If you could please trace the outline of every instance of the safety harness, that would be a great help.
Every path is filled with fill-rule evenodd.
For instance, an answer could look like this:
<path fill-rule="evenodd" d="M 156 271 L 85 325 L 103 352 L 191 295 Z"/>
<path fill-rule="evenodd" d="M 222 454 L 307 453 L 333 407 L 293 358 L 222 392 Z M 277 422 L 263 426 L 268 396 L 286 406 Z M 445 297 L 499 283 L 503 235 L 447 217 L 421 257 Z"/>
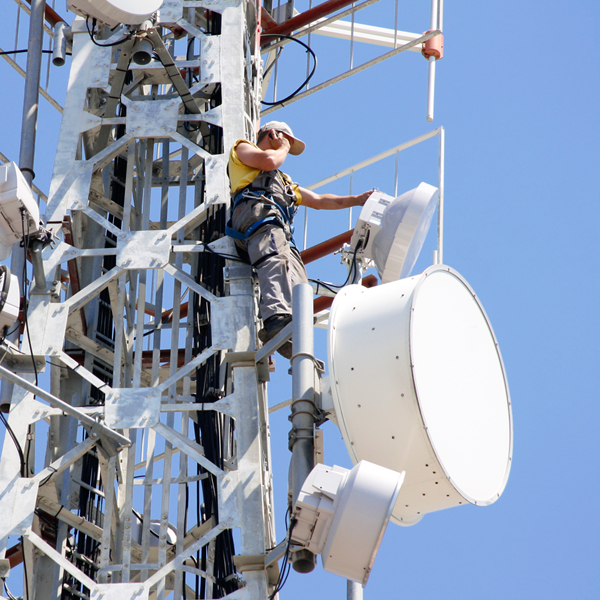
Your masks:
<path fill-rule="evenodd" d="M 291 246 L 296 247 L 293 238 L 293 219 L 297 211 L 296 197 L 291 185 L 286 180 L 284 174 L 277 170 L 261 172 L 249 185 L 232 195 L 232 213 L 242 202 L 252 202 L 261 203 L 272 208 L 276 209 L 275 213 L 253 223 L 243 232 L 233 229 L 231 218 L 226 224 L 226 234 L 239 241 L 244 242 L 259 229 L 265 225 L 273 225 L 281 227 L 287 232 L 289 231 L 289 242 Z"/>

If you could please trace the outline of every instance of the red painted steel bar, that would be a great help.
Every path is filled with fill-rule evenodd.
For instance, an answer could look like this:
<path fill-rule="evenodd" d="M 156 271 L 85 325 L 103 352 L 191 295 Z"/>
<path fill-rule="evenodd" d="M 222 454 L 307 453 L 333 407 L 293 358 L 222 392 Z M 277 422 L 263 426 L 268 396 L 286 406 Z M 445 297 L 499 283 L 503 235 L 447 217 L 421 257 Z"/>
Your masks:
<path fill-rule="evenodd" d="M 307 249 L 301 252 L 301 257 L 304 264 L 310 263 L 336 251 L 342 248 L 343 244 L 350 242 L 353 233 L 353 229 L 348 231 Z"/>
<path fill-rule="evenodd" d="M 328 0 L 290 19 L 272 27 L 263 29 L 263 34 L 276 34 L 289 35 L 294 31 L 310 23 L 314 22 L 320 18 L 327 16 L 339 9 L 344 8 L 356 0 Z M 269 36 L 266 42 L 261 42 L 261 46 L 273 40 Z"/>
<path fill-rule="evenodd" d="M 59 15 L 50 6 L 46 5 L 45 8 L 45 19 L 52 28 L 59 22 L 67 22 Z M 31 5 L 31 0 L 26 1 Z"/>

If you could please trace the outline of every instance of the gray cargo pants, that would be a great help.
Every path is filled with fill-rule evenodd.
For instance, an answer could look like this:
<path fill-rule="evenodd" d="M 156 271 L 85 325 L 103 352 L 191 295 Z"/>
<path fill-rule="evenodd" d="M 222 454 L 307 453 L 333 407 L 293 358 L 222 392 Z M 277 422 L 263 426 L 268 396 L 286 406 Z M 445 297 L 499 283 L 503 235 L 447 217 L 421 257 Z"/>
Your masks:
<path fill-rule="evenodd" d="M 292 313 L 292 288 L 299 283 L 308 283 L 305 269 L 298 252 L 291 248 L 287 240 L 286 232 L 282 227 L 268 224 L 262 227 L 247 239 L 245 243 L 245 248 L 249 255 L 252 266 L 256 269 L 261 293 L 260 304 L 261 317 L 263 321 L 274 315 Z M 249 226 L 259 220 L 276 214 L 275 210 L 261 203 L 243 202 L 234 209 L 232 216 L 232 227 L 238 231 L 245 232 Z"/>

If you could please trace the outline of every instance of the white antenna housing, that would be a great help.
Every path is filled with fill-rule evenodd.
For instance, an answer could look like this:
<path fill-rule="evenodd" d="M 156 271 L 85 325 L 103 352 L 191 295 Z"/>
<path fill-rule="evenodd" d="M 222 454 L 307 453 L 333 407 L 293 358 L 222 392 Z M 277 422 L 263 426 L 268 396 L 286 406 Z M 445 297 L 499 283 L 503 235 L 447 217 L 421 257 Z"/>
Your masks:
<path fill-rule="evenodd" d="M 3 265 L 0 268 L 0 336 L 17 321 L 20 307 L 20 295 L 19 282 L 17 276 L 10 273 L 8 268 Z"/>
<path fill-rule="evenodd" d="M 374 192 L 363 206 L 351 240 L 351 253 L 361 239 L 363 241 L 358 255 L 374 262 L 382 283 L 388 283 L 408 276 L 413 269 L 426 237 L 438 201 L 438 189 L 423 182 L 419 186 L 395 198 L 380 192 Z"/>
<path fill-rule="evenodd" d="M 512 453 L 512 422 L 509 392 L 499 348 L 487 316 L 472 289 L 460 275 L 445 265 L 428 268 L 423 274 L 369 289 L 359 285 L 348 286 L 338 293 L 331 309 L 328 338 L 328 359 L 335 416 L 353 462 L 366 460 L 396 471 L 406 471 L 406 479 L 392 513 L 392 521 L 404 525 L 414 524 L 426 513 L 467 503 L 485 505 L 493 503 L 502 493 L 509 475 Z"/>
<path fill-rule="evenodd" d="M 131 25 L 137 25 L 142 23 L 158 10 L 162 4 L 164 0 L 67 0 L 67 8 L 78 15 L 86 17 L 95 18 L 111 27 L 114 27 L 120 24 Z"/>
<path fill-rule="evenodd" d="M 39 231 L 39 209 L 31 189 L 20 170 L 13 161 L 0 166 L 0 260 L 4 260 L 10 255 L 12 244 L 22 239 L 24 235 L 30 235 Z"/>
<path fill-rule="evenodd" d="M 365 585 L 368 578 L 393 508 L 404 479 L 404 474 L 362 460 L 351 471 L 337 466 L 331 467 L 321 464 L 316 465 L 305 481 L 294 506 L 293 516 L 297 521 L 291 533 L 293 543 L 301 545 L 315 554 L 321 554 L 324 570 Z"/>

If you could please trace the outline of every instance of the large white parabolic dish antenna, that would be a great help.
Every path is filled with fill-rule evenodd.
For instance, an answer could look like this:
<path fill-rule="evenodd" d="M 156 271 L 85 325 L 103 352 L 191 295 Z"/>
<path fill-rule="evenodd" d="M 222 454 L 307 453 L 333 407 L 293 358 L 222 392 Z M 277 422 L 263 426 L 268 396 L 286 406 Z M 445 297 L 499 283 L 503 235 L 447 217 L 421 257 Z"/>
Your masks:
<path fill-rule="evenodd" d="M 353 462 L 366 460 L 393 470 L 406 472 L 406 478 L 392 513 L 392 521 L 410 526 L 426 513 L 467 503 L 486 505 L 495 501 L 503 491 L 509 474 L 512 454 L 512 418 L 508 387 L 500 352 L 490 323 L 474 292 L 463 278 L 449 267 L 437 265 L 416 276 L 368 289 L 357 285 L 346 287 L 338 293 L 331 309 L 328 338 L 328 354 L 331 388 L 336 419 Z"/>

